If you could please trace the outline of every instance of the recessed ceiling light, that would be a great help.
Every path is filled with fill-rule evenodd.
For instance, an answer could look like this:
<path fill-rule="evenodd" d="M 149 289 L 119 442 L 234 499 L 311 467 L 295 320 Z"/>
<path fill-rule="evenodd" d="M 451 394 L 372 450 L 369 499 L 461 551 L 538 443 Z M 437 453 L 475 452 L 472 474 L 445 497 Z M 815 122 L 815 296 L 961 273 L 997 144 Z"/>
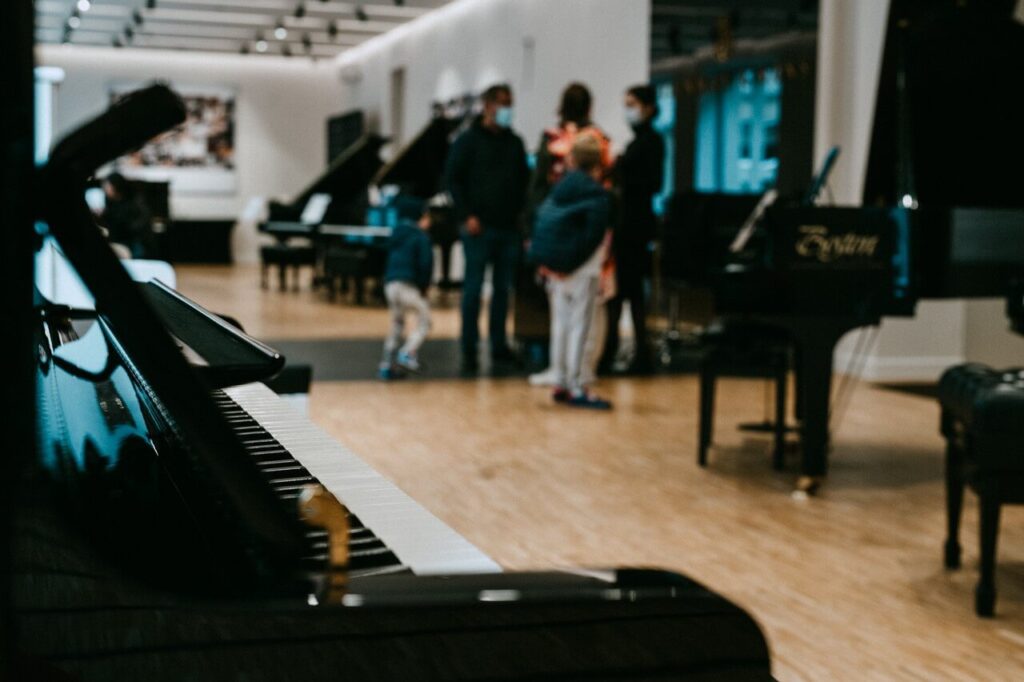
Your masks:
<path fill-rule="evenodd" d="M 78 0 L 76 7 L 82 12 L 87 12 L 91 7 L 91 0 Z"/>
<path fill-rule="evenodd" d="M 274 30 L 274 36 L 279 40 L 284 40 L 287 36 L 287 30 L 283 23 L 283 20 L 279 20 Z"/>
<path fill-rule="evenodd" d="M 268 48 L 268 45 L 266 41 L 261 39 L 257 41 L 255 46 L 257 51 L 261 53 L 266 52 Z"/>
<path fill-rule="evenodd" d="M 67 22 L 68 27 L 72 29 L 76 29 L 80 27 L 81 23 L 81 19 L 77 16 L 71 16 Z"/>

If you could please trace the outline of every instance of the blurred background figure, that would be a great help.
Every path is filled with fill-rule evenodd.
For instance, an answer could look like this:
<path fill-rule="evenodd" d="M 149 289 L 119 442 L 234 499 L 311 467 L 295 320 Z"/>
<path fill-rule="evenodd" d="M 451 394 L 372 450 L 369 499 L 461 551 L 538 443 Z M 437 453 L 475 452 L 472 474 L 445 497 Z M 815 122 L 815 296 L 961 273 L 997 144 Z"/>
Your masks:
<path fill-rule="evenodd" d="M 542 133 L 536 154 L 536 163 L 530 183 L 528 206 L 530 219 L 552 188 L 566 172 L 570 153 L 577 136 L 584 134 L 592 135 L 601 147 L 601 167 L 606 175 L 613 165 L 609 137 L 591 120 L 592 96 L 588 86 L 575 82 L 568 85 L 562 94 L 558 110 L 559 122 L 557 127 L 549 128 Z"/>
<path fill-rule="evenodd" d="M 487 265 L 492 267 L 492 292 L 489 311 L 489 336 L 491 359 L 493 363 L 508 363 L 517 359 L 508 344 L 506 331 L 509 296 L 521 243 L 521 221 L 529 172 L 523 140 L 511 129 L 513 117 L 513 95 L 509 86 L 501 84 L 489 87 L 482 95 L 483 112 L 454 143 L 447 162 L 446 177 L 448 188 L 453 200 L 456 219 L 461 223 L 461 236 L 465 257 L 465 270 L 461 308 L 462 323 L 461 334 L 462 365 L 466 371 L 475 371 L 478 365 L 479 319 L 481 296 Z"/>
<path fill-rule="evenodd" d="M 132 258 L 150 258 L 155 251 L 155 237 L 153 233 L 151 213 L 134 187 L 122 174 L 114 172 L 105 178 L 102 185 L 105 197 L 105 207 L 99 217 L 99 221 L 107 230 L 110 241 L 124 246 L 130 251 Z"/>
<path fill-rule="evenodd" d="M 599 368 L 606 373 L 612 370 L 619 348 L 619 324 L 623 303 L 628 301 L 634 330 L 635 352 L 629 367 L 630 373 L 649 373 L 652 369 L 646 326 L 645 280 L 651 273 L 651 245 L 656 233 L 656 220 L 652 200 L 662 187 L 665 149 L 663 140 L 652 124 L 658 113 L 655 88 L 647 84 L 630 87 L 625 96 L 625 116 L 634 132 L 634 137 L 616 162 L 614 179 L 620 195 L 619 214 L 613 232 L 612 250 L 616 265 L 617 294 L 607 305 L 607 331 L 603 356 Z"/>
<path fill-rule="evenodd" d="M 534 225 L 537 211 L 552 189 L 567 172 L 572 148 L 579 137 L 586 135 L 596 141 L 601 159 L 594 172 L 605 185 L 614 161 L 610 147 L 610 138 L 591 119 L 593 100 L 589 87 L 579 82 L 572 82 L 562 92 L 558 110 L 559 121 L 556 127 L 546 129 L 542 134 L 536 154 L 536 161 L 530 184 L 527 213 L 529 224 Z M 517 316 L 544 320 L 549 314 L 549 296 L 543 284 L 530 271 L 522 276 L 517 294 L 517 306 L 523 309 L 533 309 L 535 314 Z M 595 328 L 587 337 L 587 358 L 595 358 L 601 351 L 604 334 L 604 306 L 594 318 Z M 556 372 L 549 368 L 529 376 L 532 385 L 554 385 L 557 380 Z M 553 350 L 548 348 L 548 356 L 552 356 Z"/>

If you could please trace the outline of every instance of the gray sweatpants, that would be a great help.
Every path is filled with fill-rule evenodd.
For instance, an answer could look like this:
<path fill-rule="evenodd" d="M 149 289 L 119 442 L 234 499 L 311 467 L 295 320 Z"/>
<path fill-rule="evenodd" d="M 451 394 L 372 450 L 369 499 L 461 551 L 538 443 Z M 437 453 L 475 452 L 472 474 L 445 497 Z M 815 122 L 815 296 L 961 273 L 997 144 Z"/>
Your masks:
<path fill-rule="evenodd" d="M 390 364 L 396 351 L 401 343 L 401 353 L 415 355 L 431 329 L 431 320 L 429 303 L 418 288 L 406 282 L 392 281 L 385 285 L 385 296 L 388 304 L 391 324 L 390 330 L 385 342 L 382 364 Z M 412 332 L 402 345 L 402 341 L 407 313 L 414 313 L 417 319 Z"/>
<path fill-rule="evenodd" d="M 550 359 L 557 385 L 575 392 L 582 391 L 595 380 L 596 363 L 601 352 L 604 306 L 598 301 L 599 275 L 592 272 L 579 271 L 563 279 L 550 280 L 551 326 Z"/>

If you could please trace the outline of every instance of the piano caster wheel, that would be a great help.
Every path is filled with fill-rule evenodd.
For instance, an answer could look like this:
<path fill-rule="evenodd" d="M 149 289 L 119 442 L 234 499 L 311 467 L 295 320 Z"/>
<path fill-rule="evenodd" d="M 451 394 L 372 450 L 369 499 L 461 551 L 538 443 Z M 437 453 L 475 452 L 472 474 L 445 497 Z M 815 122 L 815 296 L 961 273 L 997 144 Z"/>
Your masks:
<path fill-rule="evenodd" d="M 995 592 L 993 588 L 979 584 L 976 589 L 975 594 L 975 610 L 977 615 L 981 617 L 990 618 L 994 617 Z"/>
<path fill-rule="evenodd" d="M 805 500 L 814 495 L 820 487 L 823 479 L 817 476 L 800 476 L 797 480 L 795 488 L 791 496 L 797 500 Z"/>
<path fill-rule="evenodd" d="M 944 547 L 944 565 L 946 569 L 953 570 L 961 568 L 961 548 L 959 544 L 955 542 L 947 542 Z"/>

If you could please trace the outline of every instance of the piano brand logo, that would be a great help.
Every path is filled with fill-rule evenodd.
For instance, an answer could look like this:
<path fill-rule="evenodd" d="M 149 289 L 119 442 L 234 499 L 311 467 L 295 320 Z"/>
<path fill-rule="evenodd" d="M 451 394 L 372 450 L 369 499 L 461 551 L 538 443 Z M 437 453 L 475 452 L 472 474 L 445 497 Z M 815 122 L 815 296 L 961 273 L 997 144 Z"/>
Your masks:
<path fill-rule="evenodd" d="M 816 260 L 821 263 L 831 263 L 844 259 L 853 259 L 874 258 L 877 252 L 880 238 L 878 235 L 869 235 L 847 232 L 837 235 L 831 234 L 828 228 L 822 225 L 803 225 L 798 228 L 799 235 L 796 241 L 795 250 L 799 256 Z"/>

